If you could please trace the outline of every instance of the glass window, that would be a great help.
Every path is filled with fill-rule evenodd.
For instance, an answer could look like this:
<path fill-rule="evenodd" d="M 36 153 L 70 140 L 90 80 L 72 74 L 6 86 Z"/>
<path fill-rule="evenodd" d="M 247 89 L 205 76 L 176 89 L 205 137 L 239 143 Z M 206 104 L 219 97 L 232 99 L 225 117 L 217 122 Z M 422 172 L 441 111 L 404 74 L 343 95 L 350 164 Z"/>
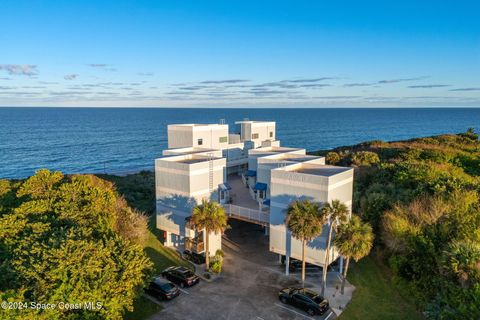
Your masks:
<path fill-rule="evenodd" d="M 270 132 L 269 135 L 272 139 L 273 136 L 273 132 Z"/>
<path fill-rule="evenodd" d="M 222 137 L 220 137 L 219 140 L 220 143 L 227 143 L 228 141 L 228 137 L 226 136 Z"/>
<path fill-rule="evenodd" d="M 203 139 L 198 139 L 197 142 L 198 145 L 203 145 Z"/>
<path fill-rule="evenodd" d="M 257 133 L 253 133 L 252 135 L 252 139 L 258 139 L 259 138 L 259 134 Z"/>

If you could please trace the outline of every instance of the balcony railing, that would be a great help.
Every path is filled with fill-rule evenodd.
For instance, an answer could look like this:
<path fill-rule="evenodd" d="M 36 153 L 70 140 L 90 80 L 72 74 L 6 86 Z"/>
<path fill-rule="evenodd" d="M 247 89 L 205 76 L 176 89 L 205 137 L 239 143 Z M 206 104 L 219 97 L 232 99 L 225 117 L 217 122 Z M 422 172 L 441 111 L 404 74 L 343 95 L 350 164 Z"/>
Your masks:
<path fill-rule="evenodd" d="M 189 250 L 195 253 L 201 253 L 205 251 L 205 246 L 203 241 L 197 241 L 196 239 L 186 238 L 185 241 L 185 249 L 188 250 Z"/>
<path fill-rule="evenodd" d="M 269 224 L 269 211 L 264 211 L 247 208 L 231 204 L 224 204 L 223 206 L 228 216 L 249 222 L 259 224 L 264 226 Z"/>

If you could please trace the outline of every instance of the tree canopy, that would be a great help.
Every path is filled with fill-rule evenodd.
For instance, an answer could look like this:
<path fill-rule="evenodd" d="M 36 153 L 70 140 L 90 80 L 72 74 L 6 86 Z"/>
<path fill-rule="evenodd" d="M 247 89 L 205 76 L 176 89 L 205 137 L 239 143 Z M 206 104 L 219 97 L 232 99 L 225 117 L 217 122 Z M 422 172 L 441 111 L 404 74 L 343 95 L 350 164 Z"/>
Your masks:
<path fill-rule="evenodd" d="M 141 246 L 142 236 L 146 231 L 146 220 L 137 212 L 128 207 L 123 199 L 117 195 L 111 183 L 90 175 L 65 176 L 59 172 L 41 170 L 25 181 L 14 181 L 0 180 L 0 294 L 3 301 L 50 304 L 57 304 L 53 309 L 34 309 L 30 307 L 16 310 L 0 309 L 0 319 L 121 319 L 124 312 L 132 309 L 133 299 L 140 294 L 149 276 L 151 265 Z M 59 306 L 66 303 L 79 304 L 80 308 L 70 309 Z"/>

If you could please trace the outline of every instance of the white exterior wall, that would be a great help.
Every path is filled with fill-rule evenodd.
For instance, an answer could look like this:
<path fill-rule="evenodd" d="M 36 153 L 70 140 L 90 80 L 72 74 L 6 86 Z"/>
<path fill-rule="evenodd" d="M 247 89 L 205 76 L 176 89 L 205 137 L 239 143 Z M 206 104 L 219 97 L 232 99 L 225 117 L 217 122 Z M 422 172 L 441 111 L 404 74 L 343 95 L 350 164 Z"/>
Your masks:
<path fill-rule="evenodd" d="M 300 241 L 292 237 L 285 224 L 285 220 L 288 206 L 293 201 L 299 199 L 308 199 L 312 201 L 323 203 L 335 199 L 339 199 L 351 207 L 351 200 L 353 184 L 353 169 L 331 177 L 287 171 L 282 169 L 276 169 L 271 171 L 270 236 L 270 251 L 284 255 L 288 255 L 296 259 L 301 259 L 302 247 Z M 319 265 L 324 265 L 326 241 L 328 234 L 328 228 L 325 226 L 321 235 L 307 244 L 306 257 L 307 262 Z M 338 253 L 334 248 L 331 254 L 330 261 L 334 261 L 338 257 Z M 289 166 L 289 168 L 300 167 L 300 164 Z"/>
<path fill-rule="evenodd" d="M 212 160 L 213 164 L 213 192 L 210 191 L 209 186 L 210 165 L 208 160 L 194 163 L 183 163 L 174 160 L 191 158 L 193 155 L 183 155 L 163 158 L 155 160 L 157 228 L 182 237 L 194 237 L 194 231 L 185 227 L 185 218 L 189 217 L 194 206 L 200 203 L 204 197 L 218 201 L 218 185 L 225 182 L 226 159 L 222 158 Z M 221 237 L 215 236 L 211 236 L 210 241 L 211 248 L 221 248 Z M 172 237 L 183 243 L 183 238 L 177 237 Z"/>
<path fill-rule="evenodd" d="M 168 125 L 168 148 L 201 147 L 205 148 L 222 149 L 228 145 L 228 139 L 229 135 L 228 130 L 228 125 L 212 124 L 214 125 Z M 221 137 L 226 138 L 225 142 L 220 142 Z M 198 139 L 202 139 L 202 145 L 198 144 Z"/>

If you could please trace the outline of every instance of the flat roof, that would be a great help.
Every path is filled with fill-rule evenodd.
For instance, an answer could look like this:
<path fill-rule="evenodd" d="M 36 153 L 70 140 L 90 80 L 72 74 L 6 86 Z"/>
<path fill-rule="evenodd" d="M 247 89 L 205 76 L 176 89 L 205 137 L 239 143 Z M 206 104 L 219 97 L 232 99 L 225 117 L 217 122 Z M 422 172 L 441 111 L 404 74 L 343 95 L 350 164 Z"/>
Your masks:
<path fill-rule="evenodd" d="M 195 147 L 183 147 L 179 148 L 167 149 L 165 151 L 171 152 L 179 155 L 182 154 L 190 154 L 201 153 L 218 151 L 218 149 L 207 148 Z"/>
<path fill-rule="evenodd" d="M 205 162 L 211 160 L 215 160 L 220 159 L 222 158 L 215 157 L 211 158 L 207 157 L 203 157 L 193 156 L 195 157 L 181 159 L 173 160 L 176 162 L 181 163 L 192 164 L 196 163 Z"/>
<path fill-rule="evenodd" d="M 275 121 L 263 121 L 247 120 L 244 120 L 240 121 L 235 121 L 235 124 L 250 123 L 275 123 Z"/>
<path fill-rule="evenodd" d="M 190 124 L 170 124 L 167 126 L 178 126 L 193 127 L 210 126 L 229 126 L 226 124 L 196 124 L 192 123 Z"/>
<path fill-rule="evenodd" d="M 342 167 L 327 165 L 302 164 L 302 166 L 301 167 L 290 170 L 288 170 L 287 166 L 287 171 L 294 172 L 305 174 L 324 176 L 328 177 L 333 176 L 340 173 L 346 172 L 353 169 L 349 167 Z"/>

